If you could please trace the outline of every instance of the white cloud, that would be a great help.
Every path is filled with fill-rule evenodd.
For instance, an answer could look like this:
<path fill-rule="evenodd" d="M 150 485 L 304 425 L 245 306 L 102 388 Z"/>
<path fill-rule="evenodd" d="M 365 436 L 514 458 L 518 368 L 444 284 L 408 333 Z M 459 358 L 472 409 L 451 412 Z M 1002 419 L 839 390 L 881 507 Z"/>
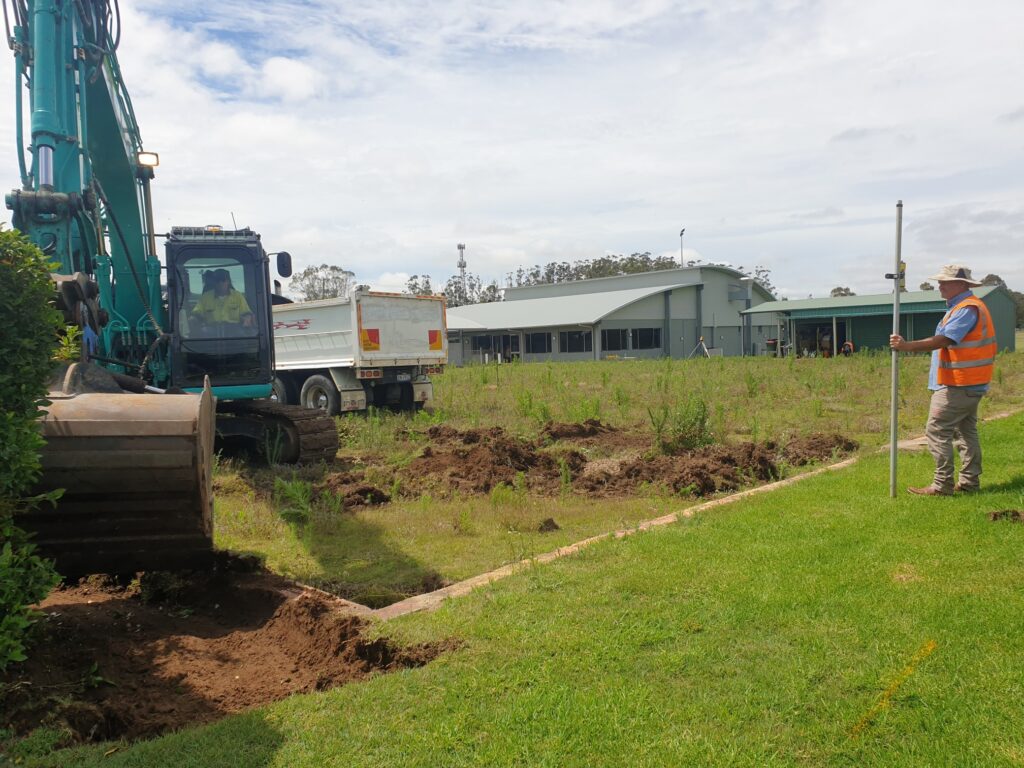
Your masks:
<path fill-rule="evenodd" d="M 260 80 L 257 82 L 254 94 L 257 98 L 262 94 L 264 98 L 279 99 L 287 103 L 300 103 L 316 97 L 322 89 L 323 78 L 310 66 L 302 62 L 277 56 L 269 59 L 263 63 Z"/>

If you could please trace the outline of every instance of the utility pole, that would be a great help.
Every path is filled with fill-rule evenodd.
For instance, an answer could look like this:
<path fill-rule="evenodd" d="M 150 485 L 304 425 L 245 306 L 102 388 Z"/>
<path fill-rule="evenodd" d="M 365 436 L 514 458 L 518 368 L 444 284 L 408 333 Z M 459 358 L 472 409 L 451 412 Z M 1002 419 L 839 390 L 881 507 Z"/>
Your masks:
<path fill-rule="evenodd" d="M 680 239 L 680 266 L 685 267 L 684 253 L 684 249 L 683 247 L 685 228 L 682 228 L 679 235 Z"/>

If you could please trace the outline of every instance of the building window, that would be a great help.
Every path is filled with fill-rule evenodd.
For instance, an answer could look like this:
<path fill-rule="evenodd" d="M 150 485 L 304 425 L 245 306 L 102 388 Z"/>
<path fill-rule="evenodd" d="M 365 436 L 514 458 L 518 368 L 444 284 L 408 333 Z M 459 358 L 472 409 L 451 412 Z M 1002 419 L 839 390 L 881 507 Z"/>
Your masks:
<path fill-rule="evenodd" d="M 632 340 L 632 348 L 636 350 L 641 349 L 659 349 L 662 347 L 661 338 L 661 328 L 639 328 L 631 330 Z"/>
<path fill-rule="evenodd" d="M 601 343 L 603 351 L 612 351 L 627 350 L 628 331 L 625 329 L 602 329 Z"/>
<path fill-rule="evenodd" d="M 571 353 L 592 352 L 592 332 L 588 331 L 563 331 L 558 335 L 560 336 L 559 351 L 565 353 Z"/>
<path fill-rule="evenodd" d="M 471 337 L 471 351 L 475 352 L 482 351 L 489 352 L 491 349 L 491 336 L 487 335 L 475 335 Z"/>
<path fill-rule="evenodd" d="M 551 334 L 547 333 L 525 333 L 525 352 L 528 354 L 548 354 L 552 352 Z"/>

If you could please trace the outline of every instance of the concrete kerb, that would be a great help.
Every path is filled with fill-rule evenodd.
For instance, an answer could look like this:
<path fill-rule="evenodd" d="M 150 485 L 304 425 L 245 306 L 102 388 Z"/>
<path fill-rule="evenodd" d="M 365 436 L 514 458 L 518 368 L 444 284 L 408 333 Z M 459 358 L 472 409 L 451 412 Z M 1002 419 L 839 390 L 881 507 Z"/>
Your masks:
<path fill-rule="evenodd" d="M 682 511 L 639 523 L 637 526 L 591 537 L 555 550 L 516 562 L 429 593 L 415 596 L 373 611 L 371 615 L 375 618 L 383 621 L 416 612 L 435 609 L 447 599 L 465 595 L 477 588 L 514 574 L 534 565 L 546 563 L 575 553 L 595 543 L 613 538 L 619 539 L 641 532 L 678 522 L 680 518 L 690 518 L 708 509 L 733 503 L 757 494 L 767 493 L 825 473 L 840 470 L 855 464 L 862 456 L 857 455 L 847 459 L 817 468 L 808 472 L 778 481 L 749 489 L 687 508 Z M 897 442 L 899 450 L 919 450 L 926 447 L 925 437 L 919 436 Z M 1024 409 L 1016 409 L 986 417 L 982 421 L 989 422 L 1015 415 Z M 889 443 L 879 448 L 878 452 L 889 451 Z"/>

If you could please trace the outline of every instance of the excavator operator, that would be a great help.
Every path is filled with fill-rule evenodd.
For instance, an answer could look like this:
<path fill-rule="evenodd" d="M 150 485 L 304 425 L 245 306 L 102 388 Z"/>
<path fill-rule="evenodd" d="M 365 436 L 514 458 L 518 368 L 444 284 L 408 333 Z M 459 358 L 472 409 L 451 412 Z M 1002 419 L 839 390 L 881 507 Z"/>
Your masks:
<path fill-rule="evenodd" d="M 254 316 L 244 294 L 233 288 L 229 272 L 225 269 L 213 270 L 210 281 L 212 288 L 203 293 L 192 312 L 193 328 L 200 330 L 205 328 L 222 326 L 226 324 L 239 325 L 244 328 L 254 328 Z"/>

